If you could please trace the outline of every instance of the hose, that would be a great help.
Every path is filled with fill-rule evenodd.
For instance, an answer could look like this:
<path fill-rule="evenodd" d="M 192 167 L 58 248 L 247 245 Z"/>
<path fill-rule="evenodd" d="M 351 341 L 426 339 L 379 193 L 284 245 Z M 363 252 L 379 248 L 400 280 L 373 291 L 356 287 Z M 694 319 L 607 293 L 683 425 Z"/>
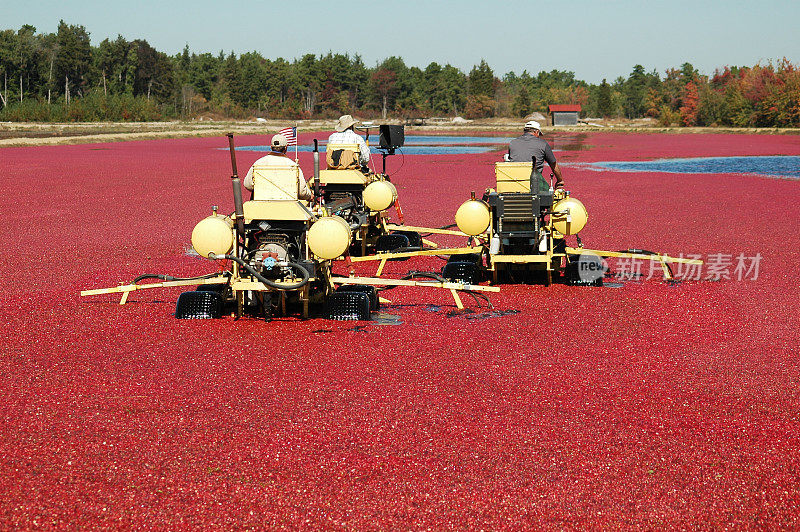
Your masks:
<path fill-rule="evenodd" d="M 406 275 L 400 278 L 406 280 L 412 279 L 416 277 L 429 278 L 441 282 L 449 282 L 447 279 L 438 274 L 434 272 L 428 272 L 418 271 L 412 270 Z"/>
<path fill-rule="evenodd" d="M 407 280 L 417 278 L 417 277 L 431 279 L 439 282 L 446 283 L 451 281 L 434 272 L 429 272 L 412 270 L 400 279 Z M 468 290 L 462 290 L 467 294 L 473 297 L 479 308 L 482 308 L 481 300 L 485 301 L 489 308 L 494 308 L 490 300 L 486 295 L 476 292 Z M 386 286 L 377 289 L 376 291 L 383 291 L 392 289 L 398 286 Z"/>
<path fill-rule="evenodd" d="M 618 251 L 621 253 L 627 253 L 643 255 L 660 255 L 657 253 L 652 251 L 640 249 L 630 248 L 628 249 Z M 674 278 L 674 274 L 670 263 L 662 260 L 662 264 L 666 266 L 666 267 L 669 272 L 670 277 Z"/>
<path fill-rule="evenodd" d="M 156 279 L 166 281 L 187 281 L 207 279 L 222 275 L 230 275 L 228 271 L 223 273 L 218 273 L 206 274 L 201 276 L 191 277 L 178 277 L 160 274 L 144 274 L 137 277 L 134 280 L 131 284 L 136 284 L 141 281 L 147 279 Z"/>
<path fill-rule="evenodd" d="M 413 270 L 401 278 L 405 280 L 417 277 L 433 279 L 434 280 L 445 283 L 451 281 L 434 272 L 413 271 Z M 462 290 L 464 292 L 472 297 L 480 308 L 482 307 L 481 300 L 485 301 L 489 308 L 494 308 L 490 300 L 486 295 L 476 292 L 468 290 Z"/>
<path fill-rule="evenodd" d="M 629 248 L 629 249 L 618 251 L 621 253 L 630 253 L 634 254 L 651 255 L 657 255 L 658 253 L 652 251 L 640 249 L 633 248 Z"/>
<path fill-rule="evenodd" d="M 413 270 L 401 278 L 403 280 L 409 280 L 418 277 L 426 278 L 434 280 L 440 282 L 450 282 L 440 275 L 434 272 L 426 272 Z M 390 290 L 398 287 L 390 285 L 376 289 L 380 291 Z"/>
<path fill-rule="evenodd" d="M 451 224 L 439 227 L 436 229 L 440 229 L 444 230 L 453 228 L 457 226 L 458 225 L 454 223 L 452 224 Z M 424 237 L 432 236 L 435 233 L 423 233 L 419 236 Z"/>
<path fill-rule="evenodd" d="M 443 229 L 441 230 L 451 229 L 457 226 L 458 225 L 454 223 L 448 225 L 442 226 L 435 229 Z M 431 236 L 436 233 L 421 233 L 420 237 L 426 237 Z"/>
<path fill-rule="evenodd" d="M 217 259 L 225 259 L 234 261 L 247 271 L 260 282 L 268 286 L 278 290 L 289 291 L 301 288 L 309 282 L 309 272 L 299 264 L 292 262 L 286 262 L 287 266 L 301 273 L 301 280 L 295 283 L 289 284 L 276 283 L 264 277 L 253 268 L 245 261 L 232 255 L 218 255 L 211 253 L 208 258 Z"/>
<path fill-rule="evenodd" d="M 479 308 L 482 308 L 481 300 L 485 301 L 489 308 L 494 309 L 493 305 L 487 295 L 476 292 L 470 291 L 464 291 L 469 295 L 473 297 Z"/>
<path fill-rule="evenodd" d="M 401 155 L 401 162 L 400 167 L 395 170 L 392 174 L 386 174 L 387 178 L 398 173 L 402 168 L 404 165 L 404 161 L 405 155 L 402 149 L 397 147 L 397 152 L 398 150 Z"/>
<path fill-rule="evenodd" d="M 423 248 L 420 246 L 408 246 L 406 247 L 400 247 L 394 248 L 385 252 L 390 254 L 395 253 L 399 253 L 412 252 L 421 251 Z"/>

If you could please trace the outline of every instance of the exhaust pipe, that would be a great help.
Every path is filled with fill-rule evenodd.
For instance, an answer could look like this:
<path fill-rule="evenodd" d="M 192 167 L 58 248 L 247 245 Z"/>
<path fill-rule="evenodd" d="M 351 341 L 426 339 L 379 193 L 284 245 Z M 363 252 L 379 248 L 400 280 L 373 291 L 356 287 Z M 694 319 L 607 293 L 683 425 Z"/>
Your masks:
<path fill-rule="evenodd" d="M 239 255 L 239 243 L 244 234 L 244 219 L 242 194 L 240 180 L 238 174 L 234 144 L 233 133 L 228 133 L 227 135 L 229 142 L 230 153 L 231 157 L 232 171 L 231 181 L 233 189 L 234 205 L 237 224 L 237 237 L 236 254 Z"/>
<path fill-rule="evenodd" d="M 314 165 L 313 169 L 314 173 L 314 195 L 318 203 L 321 203 L 320 198 L 320 164 L 319 157 L 318 140 L 314 139 L 313 161 Z"/>

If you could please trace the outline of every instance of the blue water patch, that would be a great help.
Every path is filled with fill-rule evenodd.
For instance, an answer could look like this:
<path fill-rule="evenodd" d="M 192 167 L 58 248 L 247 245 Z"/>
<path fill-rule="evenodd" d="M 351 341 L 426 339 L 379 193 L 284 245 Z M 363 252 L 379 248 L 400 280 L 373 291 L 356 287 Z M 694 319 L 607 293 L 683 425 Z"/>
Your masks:
<path fill-rule="evenodd" d="M 399 153 L 415 155 L 462 154 L 473 154 L 494 151 L 506 147 L 511 139 L 503 137 L 471 136 L 441 136 L 407 135 L 405 139 L 405 145 L 398 149 Z M 237 151 L 267 152 L 271 150 L 269 146 L 238 146 Z M 376 146 L 378 139 L 377 135 L 369 140 L 374 144 L 370 146 L 370 153 L 380 153 Z M 308 152 L 313 151 L 313 145 L 299 145 L 297 152 Z M 319 139 L 320 151 L 324 151 L 328 139 Z M 294 151 L 294 147 L 290 147 L 289 152 Z"/>
<path fill-rule="evenodd" d="M 736 156 L 734 157 L 707 157 L 695 158 L 663 159 L 648 161 L 608 161 L 591 163 L 591 167 L 629 172 L 655 172 L 705 174 L 751 174 L 788 179 L 800 179 L 800 156 Z"/>
<path fill-rule="evenodd" d="M 405 138 L 405 145 L 428 145 L 426 146 L 438 145 L 507 145 L 513 138 L 488 136 L 451 136 L 421 135 L 407 135 Z"/>
<path fill-rule="evenodd" d="M 470 154 L 483 153 L 497 150 L 499 146 L 420 146 L 408 145 L 398 149 L 399 153 L 414 155 L 427 155 L 450 154 Z"/>

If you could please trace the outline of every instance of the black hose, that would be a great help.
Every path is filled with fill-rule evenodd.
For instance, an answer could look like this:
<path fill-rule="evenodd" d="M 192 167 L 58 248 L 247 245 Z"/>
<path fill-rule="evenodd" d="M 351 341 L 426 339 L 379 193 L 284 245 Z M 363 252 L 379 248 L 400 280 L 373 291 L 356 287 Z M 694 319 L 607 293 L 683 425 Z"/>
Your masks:
<path fill-rule="evenodd" d="M 491 302 L 487 296 L 478 292 L 471 291 L 465 290 L 464 292 L 473 297 L 477 304 L 479 308 L 482 308 L 481 301 L 482 300 L 486 302 L 489 308 L 494 308 Z"/>
<path fill-rule="evenodd" d="M 621 253 L 628 253 L 646 255 L 658 255 L 658 253 L 652 251 L 640 249 L 630 248 L 628 249 L 618 251 Z"/>
<path fill-rule="evenodd" d="M 621 253 L 627 253 L 643 255 L 660 255 L 657 253 L 652 251 L 646 250 L 641 249 L 629 248 L 630 249 L 618 251 Z M 670 277 L 674 278 L 674 273 L 672 269 L 671 264 L 667 261 L 662 262 L 666 267 L 669 273 Z"/>
<path fill-rule="evenodd" d="M 292 262 L 287 262 L 287 266 L 301 273 L 301 280 L 292 284 L 287 284 L 277 283 L 266 278 L 260 274 L 245 261 L 237 257 L 225 254 L 227 255 L 213 255 L 212 258 L 221 259 L 226 259 L 234 261 L 246 270 L 260 282 L 270 287 L 280 290 L 287 291 L 299 289 L 306 285 L 309 281 L 309 273 L 302 265 Z"/>
<path fill-rule="evenodd" d="M 427 278 L 446 283 L 451 281 L 434 272 L 412 271 L 401 279 L 411 279 L 417 277 Z M 487 296 L 478 292 L 467 290 L 461 290 L 472 297 L 480 308 L 482 307 L 481 303 L 481 299 L 486 302 L 489 308 L 493 308 L 493 305 Z"/>
<path fill-rule="evenodd" d="M 409 246 L 407 247 L 400 247 L 392 249 L 391 251 L 387 251 L 386 253 L 399 253 L 412 252 L 421 251 L 423 248 L 419 246 Z"/>
<path fill-rule="evenodd" d="M 394 175 L 400 171 L 404 165 L 404 159 L 405 155 L 402 149 L 401 148 L 397 148 L 401 155 L 401 163 L 400 167 L 395 170 L 391 175 Z M 387 181 L 390 176 L 389 174 L 385 174 L 387 178 Z"/>
<path fill-rule="evenodd" d="M 400 279 L 405 280 L 414 279 L 412 278 L 419 277 L 426 278 L 441 282 L 450 282 L 440 275 L 434 272 L 425 272 L 413 270 L 407 274 Z M 390 285 L 388 286 L 382 287 L 376 290 L 381 291 L 390 290 L 398 287 L 398 285 Z"/>
<path fill-rule="evenodd" d="M 440 275 L 434 272 L 411 271 L 406 275 L 400 278 L 406 280 L 412 279 L 417 277 L 426 278 L 432 279 L 441 282 L 450 282 L 445 278 Z"/>
<path fill-rule="evenodd" d="M 419 277 L 433 280 L 444 283 L 451 282 L 439 274 L 432 272 L 428 272 L 412 270 L 400 279 L 407 280 Z M 485 301 L 489 308 L 494 308 L 490 300 L 486 295 L 476 292 L 468 290 L 462 290 L 471 296 L 472 296 L 478 305 L 479 309 L 482 306 L 480 302 L 481 299 Z M 385 291 L 398 287 L 396 286 L 386 286 L 378 289 L 375 291 Z"/>
<path fill-rule="evenodd" d="M 454 223 L 444 226 L 439 227 L 436 229 L 441 229 L 443 230 L 450 229 L 457 226 L 458 225 Z M 432 233 L 428 232 L 430 233 L 421 233 L 420 236 L 423 237 L 428 237 L 433 235 L 436 233 Z"/>
<path fill-rule="evenodd" d="M 191 277 L 176 277 L 168 275 L 158 274 L 144 274 L 137 277 L 131 284 L 136 284 L 145 279 L 156 279 L 166 281 L 187 281 L 207 279 L 222 275 L 231 275 L 227 272 L 223 273 L 218 273 L 206 274 L 201 276 Z"/>

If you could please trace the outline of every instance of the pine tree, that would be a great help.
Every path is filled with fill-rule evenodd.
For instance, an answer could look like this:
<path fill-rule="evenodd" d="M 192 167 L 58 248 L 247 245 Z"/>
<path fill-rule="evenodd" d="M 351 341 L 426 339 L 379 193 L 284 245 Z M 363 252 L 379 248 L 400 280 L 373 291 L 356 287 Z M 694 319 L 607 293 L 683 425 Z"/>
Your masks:
<path fill-rule="evenodd" d="M 526 86 L 522 84 L 520 84 L 517 94 L 512 105 L 512 110 L 515 115 L 521 117 L 527 116 L 531 110 L 531 101 L 529 92 Z"/>
<path fill-rule="evenodd" d="M 490 98 L 494 98 L 495 88 L 494 83 L 495 81 L 493 71 L 485 60 L 482 59 L 479 65 L 473 67 L 468 78 L 468 86 L 470 95 L 477 96 L 482 95 Z"/>
<path fill-rule="evenodd" d="M 603 118 L 612 116 L 614 113 L 614 109 L 611 91 L 611 87 L 604 78 L 599 88 L 598 99 L 598 111 Z"/>
<path fill-rule="evenodd" d="M 643 66 L 637 64 L 626 81 L 624 86 L 625 116 L 628 118 L 637 118 L 642 116 L 645 111 L 645 105 L 647 92 L 645 71 Z"/>
<path fill-rule="evenodd" d="M 54 82 L 62 87 L 73 96 L 80 95 L 86 81 L 85 77 L 88 71 L 91 59 L 91 48 L 89 34 L 83 26 L 77 25 L 67 25 L 62 19 L 58 25 L 57 38 L 57 51 L 55 57 L 55 71 Z"/>

